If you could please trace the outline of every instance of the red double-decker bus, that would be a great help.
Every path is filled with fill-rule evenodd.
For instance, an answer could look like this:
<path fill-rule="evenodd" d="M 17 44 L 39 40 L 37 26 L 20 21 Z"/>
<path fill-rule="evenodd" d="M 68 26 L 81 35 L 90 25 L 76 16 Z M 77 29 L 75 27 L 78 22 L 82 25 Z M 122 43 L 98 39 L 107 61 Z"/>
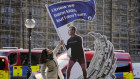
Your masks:
<path fill-rule="evenodd" d="M 28 62 L 28 49 L 0 49 L 0 56 L 6 56 L 9 61 L 10 65 L 10 69 L 6 68 L 6 69 L 10 71 L 10 73 L 11 79 L 17 78 L 26 79 L 27 74 Z M 133 74 L 132 63 L 129 53 L 115 52 L 115 56 L 117 59 L 117 63 L 116 61 L 117 67 L 115 74 L 116 78 L 117 79 L 133 79 Z M 31 68 L 33 72 L 39 71 L 38 70 L 42 67 L 39 64 L 39 60 L 40 52 L 41 54 L 42 50 L 31 50 L 32 56 L 31 60 L 32 64 Z M 66 52 L 63 53 L 57 56 L 58 60 L 58 63 L 65 77 L 66 75 L 66 70 L 69 58 L 67 56 Z M 94 51 L 85 51 L 86 62 L 87 66 L 88 67 L 92 58 L 93 56 L 94 58 Z M 5 79 L 7 78 L 0 78 L 1 79 Z M 8 77 L 7 79 L 9 78 L 9 75 Z M 3 61 L 5 60 L 0 60 Z M 8 63 L 7 61 L 6 63 Z M 1 73 L 0 76 L 1 77 Z"/>
<path fill-rule="evenodd" d="M 10 72 L 11 79 L 16 79 L 14 78 L 19 79 L 27 79 L 26 75 L 27 77 L 28 62 L 28 54 L 29 50 L 27 49 L 0 49 L 0 56 L 4 56 L 8 58 L 7 59 L 9 62 L 10 65 L 8 70 L 8 68 L 5 68 L 9 71 L 7 72 Z M 31 50 L 31 63 L 32 61 L 31 66 L 31 68 L 33 72 L 34 72 L 38 71 L 41 67 L 39 64 L 39 60 L 40 52 L 41 54 L 42 50 Z M 4 66 L 4 64 L 0 64 L 0 66 Z M 1 79 L 5 79 L 7 78 L 0 78 Z M 9 63 L 7 62 L 5 62 L 7 63 Z M 0 76 L 1 77 L 1 73 Z"/>
<path fill-rule="evenodd" d="M 129 53 L 115 52 L 115 56 L 117 59 L 116 63 L 117 67 L 116 71 L 115 72 L 116 79 L 133 79 L 133 72 L 132 63 Z M 66 71 L 68 63 L 69 58 L 67 57 L 67 53 L 65 52 L 61 54 L 58 56 L 58 62 L 61 69 L 64 75 L 65 77 L 66 75 Z M 94 51 L 85 51 L 85 55 L 87 67 L 88 67 L 92 58 L 93 56 L 94 58 Z M 78 76 L 78 73 L 77 74 Z"/>

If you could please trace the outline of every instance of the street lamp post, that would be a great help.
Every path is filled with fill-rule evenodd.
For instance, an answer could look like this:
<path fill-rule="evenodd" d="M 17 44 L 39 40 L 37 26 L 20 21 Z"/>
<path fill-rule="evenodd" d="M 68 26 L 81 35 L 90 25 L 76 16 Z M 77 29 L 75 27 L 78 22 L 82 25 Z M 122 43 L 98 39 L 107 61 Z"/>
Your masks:
<path fill-rule="evenodd" d="M 31 74 L 31 32 L 32 30 L 35 26 L 35 21 L 36 20 L 32 19 L 32 15 L 30 9 L 29 10 L 29 15 L 27 20 L 26 18 L 25 25 L 28 30 L 29 42 L 29 48 L 28 61 L 28 65 L 27 74 L 27 78 L 29 78 Z"/>

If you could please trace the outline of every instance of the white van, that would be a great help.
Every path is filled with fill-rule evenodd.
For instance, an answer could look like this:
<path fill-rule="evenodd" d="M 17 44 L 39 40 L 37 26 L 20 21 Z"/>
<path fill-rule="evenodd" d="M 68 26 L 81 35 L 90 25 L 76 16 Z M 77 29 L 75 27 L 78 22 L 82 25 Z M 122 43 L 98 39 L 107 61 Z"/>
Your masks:
<path fill-rule="evenodd" d="M 133 63 L 132 62 L 133 68 L 134 79 L 140 79 L 140 63 Z"/>

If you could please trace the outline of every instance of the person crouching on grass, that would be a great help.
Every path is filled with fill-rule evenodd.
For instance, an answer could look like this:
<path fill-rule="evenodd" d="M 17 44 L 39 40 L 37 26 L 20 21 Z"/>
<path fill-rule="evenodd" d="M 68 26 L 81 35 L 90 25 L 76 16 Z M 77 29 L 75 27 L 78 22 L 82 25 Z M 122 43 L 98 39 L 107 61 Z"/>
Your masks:
<path fill-rule="evenodd" d="M 59 67 L 57 60 L 56 55 L 58 52 L 58 51 L 63 43 L 63 41 L 62 39 L 53 51 L 47 48 L 42 51 L 40 58 L 40 62 L 42 65 L 41 70 L 41 74 L 43 78 L 44 79 L 58 79 L 58 75 L 60 79 L 64 79 L 64 77 L 62 73 L 60 68 Z M 47 75 L 45 75 L 46 73 L 45 72 L 46 68 L 48 68 L 47 71 Z"/>

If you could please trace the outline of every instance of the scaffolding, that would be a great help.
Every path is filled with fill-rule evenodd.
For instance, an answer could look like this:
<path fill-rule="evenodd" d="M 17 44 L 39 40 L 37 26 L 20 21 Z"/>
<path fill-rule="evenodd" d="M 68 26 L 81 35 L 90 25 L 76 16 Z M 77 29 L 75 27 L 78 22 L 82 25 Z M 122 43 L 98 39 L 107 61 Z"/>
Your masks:
<path fill-rule="evenodd" d="M 95 16 L 93 21 L 91 22 L 80 20 L 75 21 L 73 25 L 77 27 L 77 34 L 81 35 L 83 38 L 83 47 L 86 48 L 93 48 L 93 43 L 94 39 L 93 39 L 86 34 L 91 31 L 92 31 L 106 35 L 109 40 L 113 43 L 116 50 L 120 50 L 122 49 L 126 51 L 127 52 L 133 53 L 140 54 L 140 39 L 139 41 L 140 35 L 140 30 L 139 15 L 140 7 L 137 5 L 140 5 L 140 4 L 139 0 L 95 0 L 96 12 Z M 5 47 L 11 47 L 28 48 L 28 34 L 27 29 L 24 24 L 29 12 L 28 11 L 29 6 L 28 4 L 28 0 L 0 0 L 0 48 Z M 45 4 L 51 4 L 62 1 L 69 1 L 67 0 L 31 0 L 32 11 L 32 15 L 36 22 L 36 26 L 35 27 L 32 31 L 32 48 L 43 48 L 47 47 L 51 49 L 55 47 L 59 40 L 58 36 L 54 28 L 54 26 L 46 9 Z M 76 1 L 74 0 L 68 0 L 71 1 Z M 87 0 L 82 0 L 85 1 L 89 1 Z M 129 10 L 133 9 L 132 10 L 132 11 Z"/>
<path fill-rule="evenodd" d="M 136 8 L 136 5 L 140 5 L 139 4 L 138 0 L 119 0 L 95 0 L 96 9 L 96 13 L 93 22 L 77 21 L 75 21 L 75 26 L 78 27 L 79 25 L 80 30 L 78 30 L 79 34 L 83 35 L 83 36 L 89 32 L 90 31 L 95 31 L 95 32 L 103 34 L 107 36 L 107 37 L 114 45 L 115 50 L 125 50 L 125 52 L 134 53 L 139 53 L 140 47 L 139 39 L 140 33 L 138 28 L 140 28 L 137 26 L 140 26 L 138 18 L 138 13 L 140 12 L 136 12 L 134 11 L 130 13 L 131 8 Z M 89 47 L 93 48 L 92 44 L 93 38 L 92 40 L 89 36 L 85 36 L 87 37 L 84 40 L 84 47 Z M 135 17 L 137 18 L 133 18 L 134 17 Z M 81 27 L 83 26 L 84 28 Z M 137 14 L 137 17 L 136 16 Z M 135 25 L 136 24 L 138 25 Z M 81 32 L 82 31 L 84 32 Z"/>
<path fill-rule="evenodd" d="M 15 47 L 24 48 L 28 48 L 28 33 L 27 29 L 24 24 L 29 12 L 28 11 L 29 6 L 28 4 L 28 0 L 0 0 L 0 39 L 0 48 L 5 47 Z M 57 0 L 35 0 L 31 0 L 32 13 L 32 17 L 34 18 L 36 22 L 36 26 L 35 27 L 32 31 L 32 48 L 43 48 L 47 47 L 51 49 L 54 48 L 59 40 L 59 39 L 54 28 L 46 9 L 45 4 L 51 4 Z"/>

